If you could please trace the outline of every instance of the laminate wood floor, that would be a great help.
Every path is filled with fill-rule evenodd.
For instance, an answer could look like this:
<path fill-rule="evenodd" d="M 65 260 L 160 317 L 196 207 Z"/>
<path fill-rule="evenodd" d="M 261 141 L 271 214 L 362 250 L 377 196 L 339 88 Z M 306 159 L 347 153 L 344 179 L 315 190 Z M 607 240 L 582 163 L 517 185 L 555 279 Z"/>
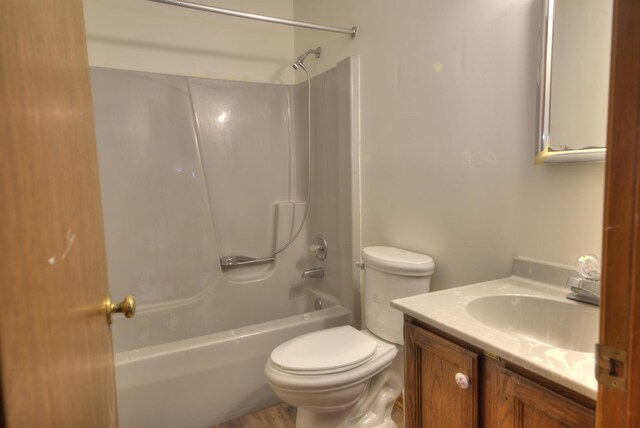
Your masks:
<path fill-rule="evenodd" d="M 296 409 L 285 403 L 263 409 L 240 418 L 217 425 L 210 428 L 295 428 L 295 423 Z M 396 403 L 392 413 L 392 418 L 396 423 L 399 428 L 404 428 L 403 413 L 401 404 Z"/>

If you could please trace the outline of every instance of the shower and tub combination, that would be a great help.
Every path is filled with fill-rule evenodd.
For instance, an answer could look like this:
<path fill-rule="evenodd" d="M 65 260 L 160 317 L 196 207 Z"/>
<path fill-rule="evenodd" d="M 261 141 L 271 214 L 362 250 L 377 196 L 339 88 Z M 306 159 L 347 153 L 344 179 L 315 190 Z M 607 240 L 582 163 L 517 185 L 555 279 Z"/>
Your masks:
<path fill-rule="evenodd" d="M 135 318 L 114 317 L 112 327 L 115 356 L 120 427 L 205 427 L 229 420 L 279 401 L 266 383 L 263 368 L 275 346 L 303 333 L 343 325 L 358 325 L 360 272 L 354 266 L 359 257 L 359 191 L 358 60 L 348 57 L 331 69 L 295 86 L 228 81 L 92 67 L 91 73 L 111 295 L 135 294 L 138 306 Z M 314 237 L 322 234 L 329 244 L 325 261 L 315 257 Z M 310 59 L 322 52 L 314 48 L 297 57 L 293 67 L 306 70 Z M 302 272 L 319 272 L 322 267 L 324 276 Z"/>

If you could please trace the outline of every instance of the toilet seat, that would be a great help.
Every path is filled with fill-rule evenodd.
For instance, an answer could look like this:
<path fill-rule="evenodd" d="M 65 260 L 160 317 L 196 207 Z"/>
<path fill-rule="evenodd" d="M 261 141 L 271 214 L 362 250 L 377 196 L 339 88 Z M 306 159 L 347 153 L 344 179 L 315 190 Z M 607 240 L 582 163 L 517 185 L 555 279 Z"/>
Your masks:
<path fill-rule="evenodd" d="M 378 341 L 350 326 L 344 326 L 312 332 L 292 339 L 278 346 L 271 354 L 271 361 L 276 365 L 278 369 L 286 373 L 301 375 L 314 375 L 338 373 L 350 370 L 360 366 L 372 359 L 378 347 Z"/>
<path fill-rule="evenodd" d="M 361 331 L 355 331 L 375 341 L 377 345 L 374 354 L 367 360 L 362 361 L 360 365 L 332 373 L 306 372 L 298 373 L 285 371 L 270 358 L 265 365 L 265 374 L 269 383 L 275 390 L 299 393 L 313 393 L 338 389 L 364 382 L 390 365 L 400 348 L 395 344 L 384 341 L 365 330 Z"/>

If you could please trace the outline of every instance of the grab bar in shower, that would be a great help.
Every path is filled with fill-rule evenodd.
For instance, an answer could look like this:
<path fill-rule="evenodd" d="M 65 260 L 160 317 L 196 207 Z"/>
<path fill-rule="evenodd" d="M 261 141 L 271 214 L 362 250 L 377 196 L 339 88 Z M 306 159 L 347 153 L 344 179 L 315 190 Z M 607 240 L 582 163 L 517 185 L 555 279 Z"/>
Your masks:
<path fill-rule="evenodd" d="M 222 270 L 231 268 L 247 266 L 259 264 L 275 261 L 275 257 L 272 257 L 257 259 L 251 257 L 243 256 L 225 256 L 220 258 L 220 263 Z"/>

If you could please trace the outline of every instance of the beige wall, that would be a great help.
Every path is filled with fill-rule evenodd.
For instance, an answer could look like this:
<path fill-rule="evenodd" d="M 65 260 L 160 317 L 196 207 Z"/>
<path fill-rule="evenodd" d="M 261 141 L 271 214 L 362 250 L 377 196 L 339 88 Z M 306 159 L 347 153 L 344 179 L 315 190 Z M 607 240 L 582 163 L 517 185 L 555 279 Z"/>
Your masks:
<path fill-rule="evenodd" d="M 540 6 L 537 0 L 490 0 L 479 2 L 464 0 L 407 0 L 399 3 L 386 0 L 271 0 L 267 2 L 219 0 L 216 5 L 288 18 L 293 14 L 296 19 L 347 27 L 358 25 L 358 37 L 353 41 L 347 36 L 252 22 L 139 1 L 119 0 L 85 0 L 85 13 L 91 64 L 96 66 L 260 82 L 290 83 L 295 77 L 289 65 L 296 55 L 320 44 L 323 49 L 322 59 L 308 58 L 306 63 L 314 74 L 328 69 L 349 55 L 361 56 L 363 245 L 392 245 L 433 255 L 437 264 L 433 288 L 444 288 L 508 275 L 512 256 L 518 255 L 569 264 L 582 252 L 600 253 L 604 164 L 534 166 L 536 71 Z"/>
<path fill-rule="evenodd" d="M 397 2 L 382 0 L 294 0 L 294 18 L 340 26 L 358 25 L 358 36 L 354 41 L 342 35 L 295 29 L 295 54 L 321 44 L 324 56 L 316 62 L 307 61 L 314 74 L 330 67 L 336 60 L 353 54 L 361 57 L 362 189 L 363 245 L 391 245 L 432 255 L 436 261 L 435 290 L 509 275 L 512 257 L 519 255 L 571 265 L 580 253 L 600 253 L 604 164 L 533 165 L 535 129 L 538 33 L 541 5 L 535 0 L 490 0 L 479 2 L 464 0 L 416 0 Z"/>
<path fill-rule="evenodd" d="M 293 59 L 293 27 L 269 24 L 223 16 L 139 0 L 84 0 L 85 21 L 90 65 L 137 71 L 141 71 L 232 80 L 289 84 L 293 82 L 293 71 L 290 66 Z M 245 0 L 198 0 L 199 3 L 291 19 L 292 13 L 292 0 L 271 0 L 264 2 Z"/>

